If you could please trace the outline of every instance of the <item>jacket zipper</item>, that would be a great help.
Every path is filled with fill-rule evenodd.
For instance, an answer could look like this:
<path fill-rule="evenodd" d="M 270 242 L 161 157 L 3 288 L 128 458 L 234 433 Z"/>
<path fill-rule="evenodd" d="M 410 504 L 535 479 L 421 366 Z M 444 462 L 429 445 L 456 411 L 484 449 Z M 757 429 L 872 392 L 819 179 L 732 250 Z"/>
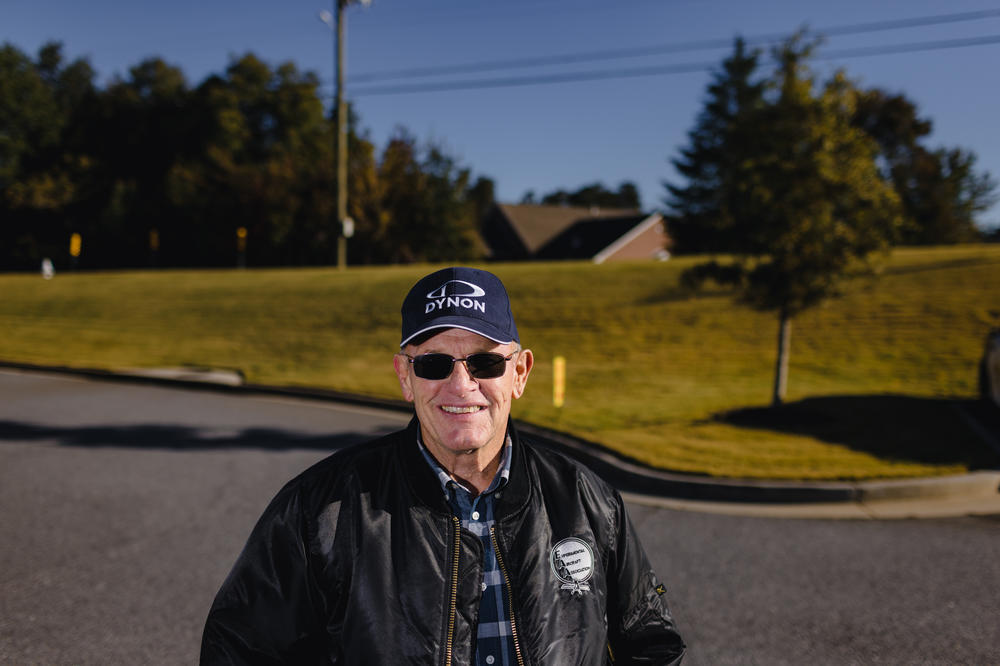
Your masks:
<path fill-rule="evenodd" d="M 524 666 L 524 662 L 520 648 L 514 609 L 512 590 L 510 580 L 499 546 L 495 530 L 495 526 L 490 526 L 490 532 L 491 540 L 504 581 L 507 590 L 511 616 L 510 619 L 512 637 L 518 666 Z"/>
<path fill-rule="evenodd" d="M 447 636 L 445 656 L 445 666 L 450 666 L 452 662 L 454 636 L 457 607 L 458 581 L 459 571 L 460 541 L 461 537 L 460 522 L 458 517 L 452 516 L 454 536 L 453 545 L 453 563 L 451 575 L 451 593 Z"/>

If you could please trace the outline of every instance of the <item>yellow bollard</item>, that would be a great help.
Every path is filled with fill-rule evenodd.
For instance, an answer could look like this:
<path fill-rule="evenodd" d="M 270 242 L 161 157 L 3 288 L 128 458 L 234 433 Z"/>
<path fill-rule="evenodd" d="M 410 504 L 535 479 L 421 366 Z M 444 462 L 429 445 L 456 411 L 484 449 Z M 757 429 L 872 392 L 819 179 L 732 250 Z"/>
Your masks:
<path fill-rule="evenodd" d="M 246 268 L 246 253 L 248 232 L 245 227 L 241 226 L 236 230 L 237 242 L 237 267 L 241 269 Z"/>
<path fill-rule="evenodd" d="M 70 238 L 70 244 L 69 251 L 71 259 L 70 263 L 73 270 L 75 270 L 78 266 L 80 256 L 82 252 L 82 238 L 79 233 L 73 232 Z"/>
<path fill-rule="evenodd" d="M 553 405 L 558 408 L 563 407 L 565 395 L 565 358 L 562 356 L 556 356 L 553 361 Z"/>
<path fill-rule="evenodd" d="M 70 240 L 70 256 L 77 260 L 80 257 L 82 249 L 82 236 L 78 233 L 72 233 Z"/>

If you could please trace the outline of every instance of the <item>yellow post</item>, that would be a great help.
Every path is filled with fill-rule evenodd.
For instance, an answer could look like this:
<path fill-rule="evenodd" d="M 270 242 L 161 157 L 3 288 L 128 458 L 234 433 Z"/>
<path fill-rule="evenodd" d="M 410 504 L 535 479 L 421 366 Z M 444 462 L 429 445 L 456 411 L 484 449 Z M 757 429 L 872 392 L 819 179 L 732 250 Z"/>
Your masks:
<path fill-rule="evenodd" d="M 73 270 L 77 268 L 82 250 L 82 238 L 80 233 L 73 232 L 71 236 L 70 241 L 69 251 L 71 259 L 70 263 Z"/>
<path fill-rule="evenodd" d="M 247 229 L 242 226 L 236 230 L 237 242 L 237 252 L 238 250 L 237 264 L 238 268 L 246 268 L 246 253 L 248 233 Z"/>
<path fill-rule="evenodd" d="M 562 356 L 556 356 L 553 361 L 553 405 L 559 409 L 564 405 L 565 391 L 565 358 Z"/>

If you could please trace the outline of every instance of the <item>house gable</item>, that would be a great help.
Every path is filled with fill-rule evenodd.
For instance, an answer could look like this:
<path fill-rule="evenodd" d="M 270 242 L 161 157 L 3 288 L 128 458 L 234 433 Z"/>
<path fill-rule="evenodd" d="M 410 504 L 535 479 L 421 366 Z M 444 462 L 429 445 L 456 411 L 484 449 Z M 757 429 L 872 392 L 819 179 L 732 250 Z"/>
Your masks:
<path fill-rule="evenodd" d="M 607 261 L 638 259 L 657 259 L 661 260 L 669 258 L 670 237 L 667 233 L 665 221 L 662 215 L 655 213 L 647 217 L 593 256 L 594 263 L 603 263 Z"/>
<path fill-rule="evenodd" d="M 656 233 L 631 233 L 638 227 L 644 232 L 658 223 L 650 217 L 655 217 L 661 222 L 659 216 L 647 216 L 636 210 L 519 204 L 495 204 L 484 220 L 482 235 L 490 249 L 492 260 L 560 259 L 590 259 L 613 248 L 606 258 L 633 257 L 615 244 L 623 237 L 629 234 L 630 246 L 641 238 L 643 243 L 656 242 Z M 662 242 L 660 247 L 644 252 L 632 249 L 632 253 L 647 257 L 663 247 Z"/>

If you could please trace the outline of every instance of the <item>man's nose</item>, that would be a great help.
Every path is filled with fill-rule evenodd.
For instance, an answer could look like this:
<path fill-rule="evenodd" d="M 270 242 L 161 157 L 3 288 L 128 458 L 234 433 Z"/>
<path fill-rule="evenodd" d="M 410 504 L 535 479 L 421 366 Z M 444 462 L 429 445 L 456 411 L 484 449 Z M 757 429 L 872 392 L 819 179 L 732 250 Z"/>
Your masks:
<path fill-rule="evenodd" d="M 448 379 L 452 384 L 465 388 L 472 386 L 478 386 L 478 380 L 474 378 L 468 368 L 467 363 L 464 359 L 456 359 L 453 364 L 452 371 Z"/>

